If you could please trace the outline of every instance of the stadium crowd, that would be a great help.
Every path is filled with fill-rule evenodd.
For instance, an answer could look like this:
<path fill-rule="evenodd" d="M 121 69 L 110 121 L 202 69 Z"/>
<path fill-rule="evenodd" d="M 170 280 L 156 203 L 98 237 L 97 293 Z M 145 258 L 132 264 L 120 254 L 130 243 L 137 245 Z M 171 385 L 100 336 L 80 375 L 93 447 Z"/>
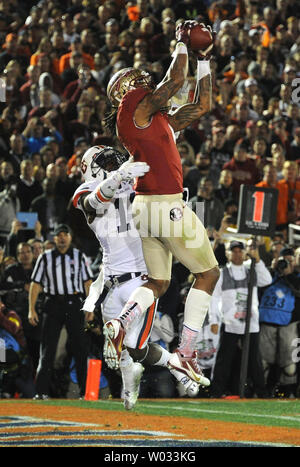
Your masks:
<path fill-rule="evenodd" d="M 287 294 L 291 296 L 288 322 L 268 318 L 260 323 L 266 340 L 266 330 L 293 327 L 293 340 L 284 333 L 279 337 L 269 333 L 267 338 L 285 343 L 285 352 L 295 356 L 286 364 L 284 356 L 262 354 L 265 372 L 265 397 L 283 395 L 289 397 L 299 397 L 300 370 L 295 342 L 300 335 L 300 242 L 289 237 L 289 225 L 300 226 L 300 75 L 300 5 L 298 0 L 76 0 L 0 1 L 0 268 L 1 280 L 0 339 L 7 331 L 16 343 L 17 362 L 0 363 L 0 397 L 29 397 L 34 391 L 34 378 L 38 363 L 41 326 L 33 328 L 28 322 L 28 289 L 34 264 L 41 252 L 54 247 L 53 236 L 58 224 L 67 224 L 73 232 L 73 244 L 89 258 L 95 278 L 102 258 L 98 243 L 79 211 L 72 205 L 72 196 L 81 182 L 80 161 L 84 153 L 91 145 L 102 144 L 124 150 L 116 137 L 112 137 L 105 125 L 105 116 L 111 110 L 105 89 L 112 74 L 123 68 L 131 66 L 149 71 L 158 84 L 170 63 L 175 44 L 175 27 L 181 20 L 192 19 L 211 25 L 216 34 L 211 64 L 213 83 L 213 110 L 178 135 L 177 144 L 182 160 L 184 186 L 189 189 L 189 203 L 204 202 L 204 222 L 221 268 L 229 263 L 228 241 L 236 239 L 243 243 L 235 246 L 245 252 L 249 238 L 240 238 L 236 232 L 240 187 L 244 184 L 275 188 L 279 191 L 275 236 L 257 238 L 259 255 L 277 282 L 283 282 Z M 159 304 L 159 313 L 154 325 L 154 335 L 171 349 L 176 348 L 186 291 L 192 279 L 184 268 L 174 261 L 171 286 Z M 222 315 L 214 321 L 206 322 L 199 340 L 199 362 L 213 381 L 213 368 L 222 329 Z M 181 389 L 161 371 L 146 370 L 141 385 L 141 396 L 150 393 L 158 397 L 179 397 Z M 73 372 L 65 365 L 64 348 L 57 358 L 50 397 L 68 397 L 70 384 L 76 382 Z M 105 367 L 101 387 L 114 397 L 120 396 L 120 378 Z M 233 374 L 220 396 L 237 394 L 241 348 L 238 342 Z M 86 332 L 90 355 L 101 355 L 101 334 L 90 326 Z M 196 59 L 190 54 L 188 98 L 192 99 Z M 11 388 L 3 385 L 10 372 L 20 384 Z M 267 287 L 257 288 L 260 305 L 266 302 Z M 257 396 L 250 377 L 247 383 L 247 397 Z M 41 295 L 38 306 L 42 316 L 44 299 Z M 33 227 L 28 213 L 36 213 Z M 211 391 L 207 389 L 199 395 L 207 398 Z M 173 332 L 163 333 L 166 322 Z"/>

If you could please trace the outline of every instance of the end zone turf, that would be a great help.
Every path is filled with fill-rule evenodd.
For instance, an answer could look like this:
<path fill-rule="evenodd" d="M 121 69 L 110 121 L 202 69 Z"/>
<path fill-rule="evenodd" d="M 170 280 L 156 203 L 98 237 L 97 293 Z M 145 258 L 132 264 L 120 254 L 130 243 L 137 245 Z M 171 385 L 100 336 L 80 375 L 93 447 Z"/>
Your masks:
<path fill-rule="evenodd" d="M 130 412 L 125 411 L 121 401 L 116 400 L 82 401 L 62 399 L 45 401 L 15 400 L 0 400 L 0 447 L 45 446 L 81 446 L 116 447 L 192 448 L 208 446 L 220 447 L 277 446 L 300 446 L 300 400 L 231 400 L 227 401 L 213 400 L 189 400 L 185 399 L 167 400 L 139 400 L 135 410 Z"/>

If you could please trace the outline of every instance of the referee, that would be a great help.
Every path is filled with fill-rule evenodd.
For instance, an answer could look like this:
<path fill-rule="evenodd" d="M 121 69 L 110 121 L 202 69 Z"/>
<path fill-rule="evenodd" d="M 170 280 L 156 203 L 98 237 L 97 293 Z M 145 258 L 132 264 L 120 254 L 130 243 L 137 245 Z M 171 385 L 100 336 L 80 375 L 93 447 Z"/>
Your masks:
<path fill-rule="evenodd" d="M 36 326 L 39 320 L 35 307 L 39 293 L 43 291 L 46 297 L 43 309 L 43 322 L 39 362 L 36 379 L 36 394 L 35 399 L 47 399 L 49 395 L 49 386 L 61 329 L 65 325 L 72 355 L 75 361 L 78 382 L 81 396 L 85 394 L 85 389 L 87 366 L 87 348 L 84 330 L 84 314 L 82 310 L 82 298 L 88 295 L 89 288 L 92 282 L 92 273 L 87 263 L 85 255 L 71 245 L 72 237 L 70 228 L 63 224 L 55 228 L 54 235 L 55 248 L 44 252 L 38 258 L 32 273 L 29 294 L 29 313 L 28 318 L 31 325 Z"/>

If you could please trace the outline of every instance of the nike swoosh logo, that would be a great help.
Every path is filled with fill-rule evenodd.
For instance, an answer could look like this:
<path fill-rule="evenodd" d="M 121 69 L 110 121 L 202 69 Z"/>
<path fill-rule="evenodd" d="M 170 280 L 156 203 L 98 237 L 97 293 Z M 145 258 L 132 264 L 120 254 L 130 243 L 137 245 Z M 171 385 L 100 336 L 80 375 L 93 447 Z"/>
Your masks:
<path fill-rule="evenodd" d="M 187 365 L 191 374 L 193 375 L 193 376 L 192 380 L 193 378 L 196 382 L 200 382 L 201 377 L 198 377 L 198 376 L 195 372 L 191 366 L 187 361 L 186 363 Z"/>

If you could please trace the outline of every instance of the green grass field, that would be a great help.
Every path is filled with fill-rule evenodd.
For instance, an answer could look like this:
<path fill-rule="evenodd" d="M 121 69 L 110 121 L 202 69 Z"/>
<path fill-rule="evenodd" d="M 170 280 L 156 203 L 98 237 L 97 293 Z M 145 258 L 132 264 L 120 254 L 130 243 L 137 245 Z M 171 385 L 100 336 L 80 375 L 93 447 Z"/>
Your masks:
<path fill-rule="evenodd" d="M 44 401 L 15 399 L 11 400 L 0 400 L 0 447 L 19 446 L 67 446 L 146 447 L 186 447 L 227 446 L 231 447 L 248 446 L 300 447 L 300 399 L 246 399 L 236 400 L 202 399 L 140 399 L 134 410 L 129 412 L 124 409 L 122 401 L 114 399 L 92 401 L 64 399 L 55 399 Z"/>
<path fill-rule="evenodd" d="M 300 429 L 300 400 L 277 399 L 267 400 L 231 400 L 221 401 L 200 399 L 202 400 L 178 399 L 173 401 L 160 399 L 159 401 L 153 400 L 139 400 L 133 412 L 139 414 L 166 416 L 177 416 L 243 423 L 257 424 L 267 426 L 290 427 Z M 34 404 L 41 404 L 45 406 L 69 406 L 78 407 L 96 410 L 101 410 L 121 411 L 125 413 L 122 402 L 110 400 L 87 401 L 81 400 L 61 400 L 35 401 Z M 0 413 L 2 404 L 5 411 L 5 400 L 0 401 Z"/>

